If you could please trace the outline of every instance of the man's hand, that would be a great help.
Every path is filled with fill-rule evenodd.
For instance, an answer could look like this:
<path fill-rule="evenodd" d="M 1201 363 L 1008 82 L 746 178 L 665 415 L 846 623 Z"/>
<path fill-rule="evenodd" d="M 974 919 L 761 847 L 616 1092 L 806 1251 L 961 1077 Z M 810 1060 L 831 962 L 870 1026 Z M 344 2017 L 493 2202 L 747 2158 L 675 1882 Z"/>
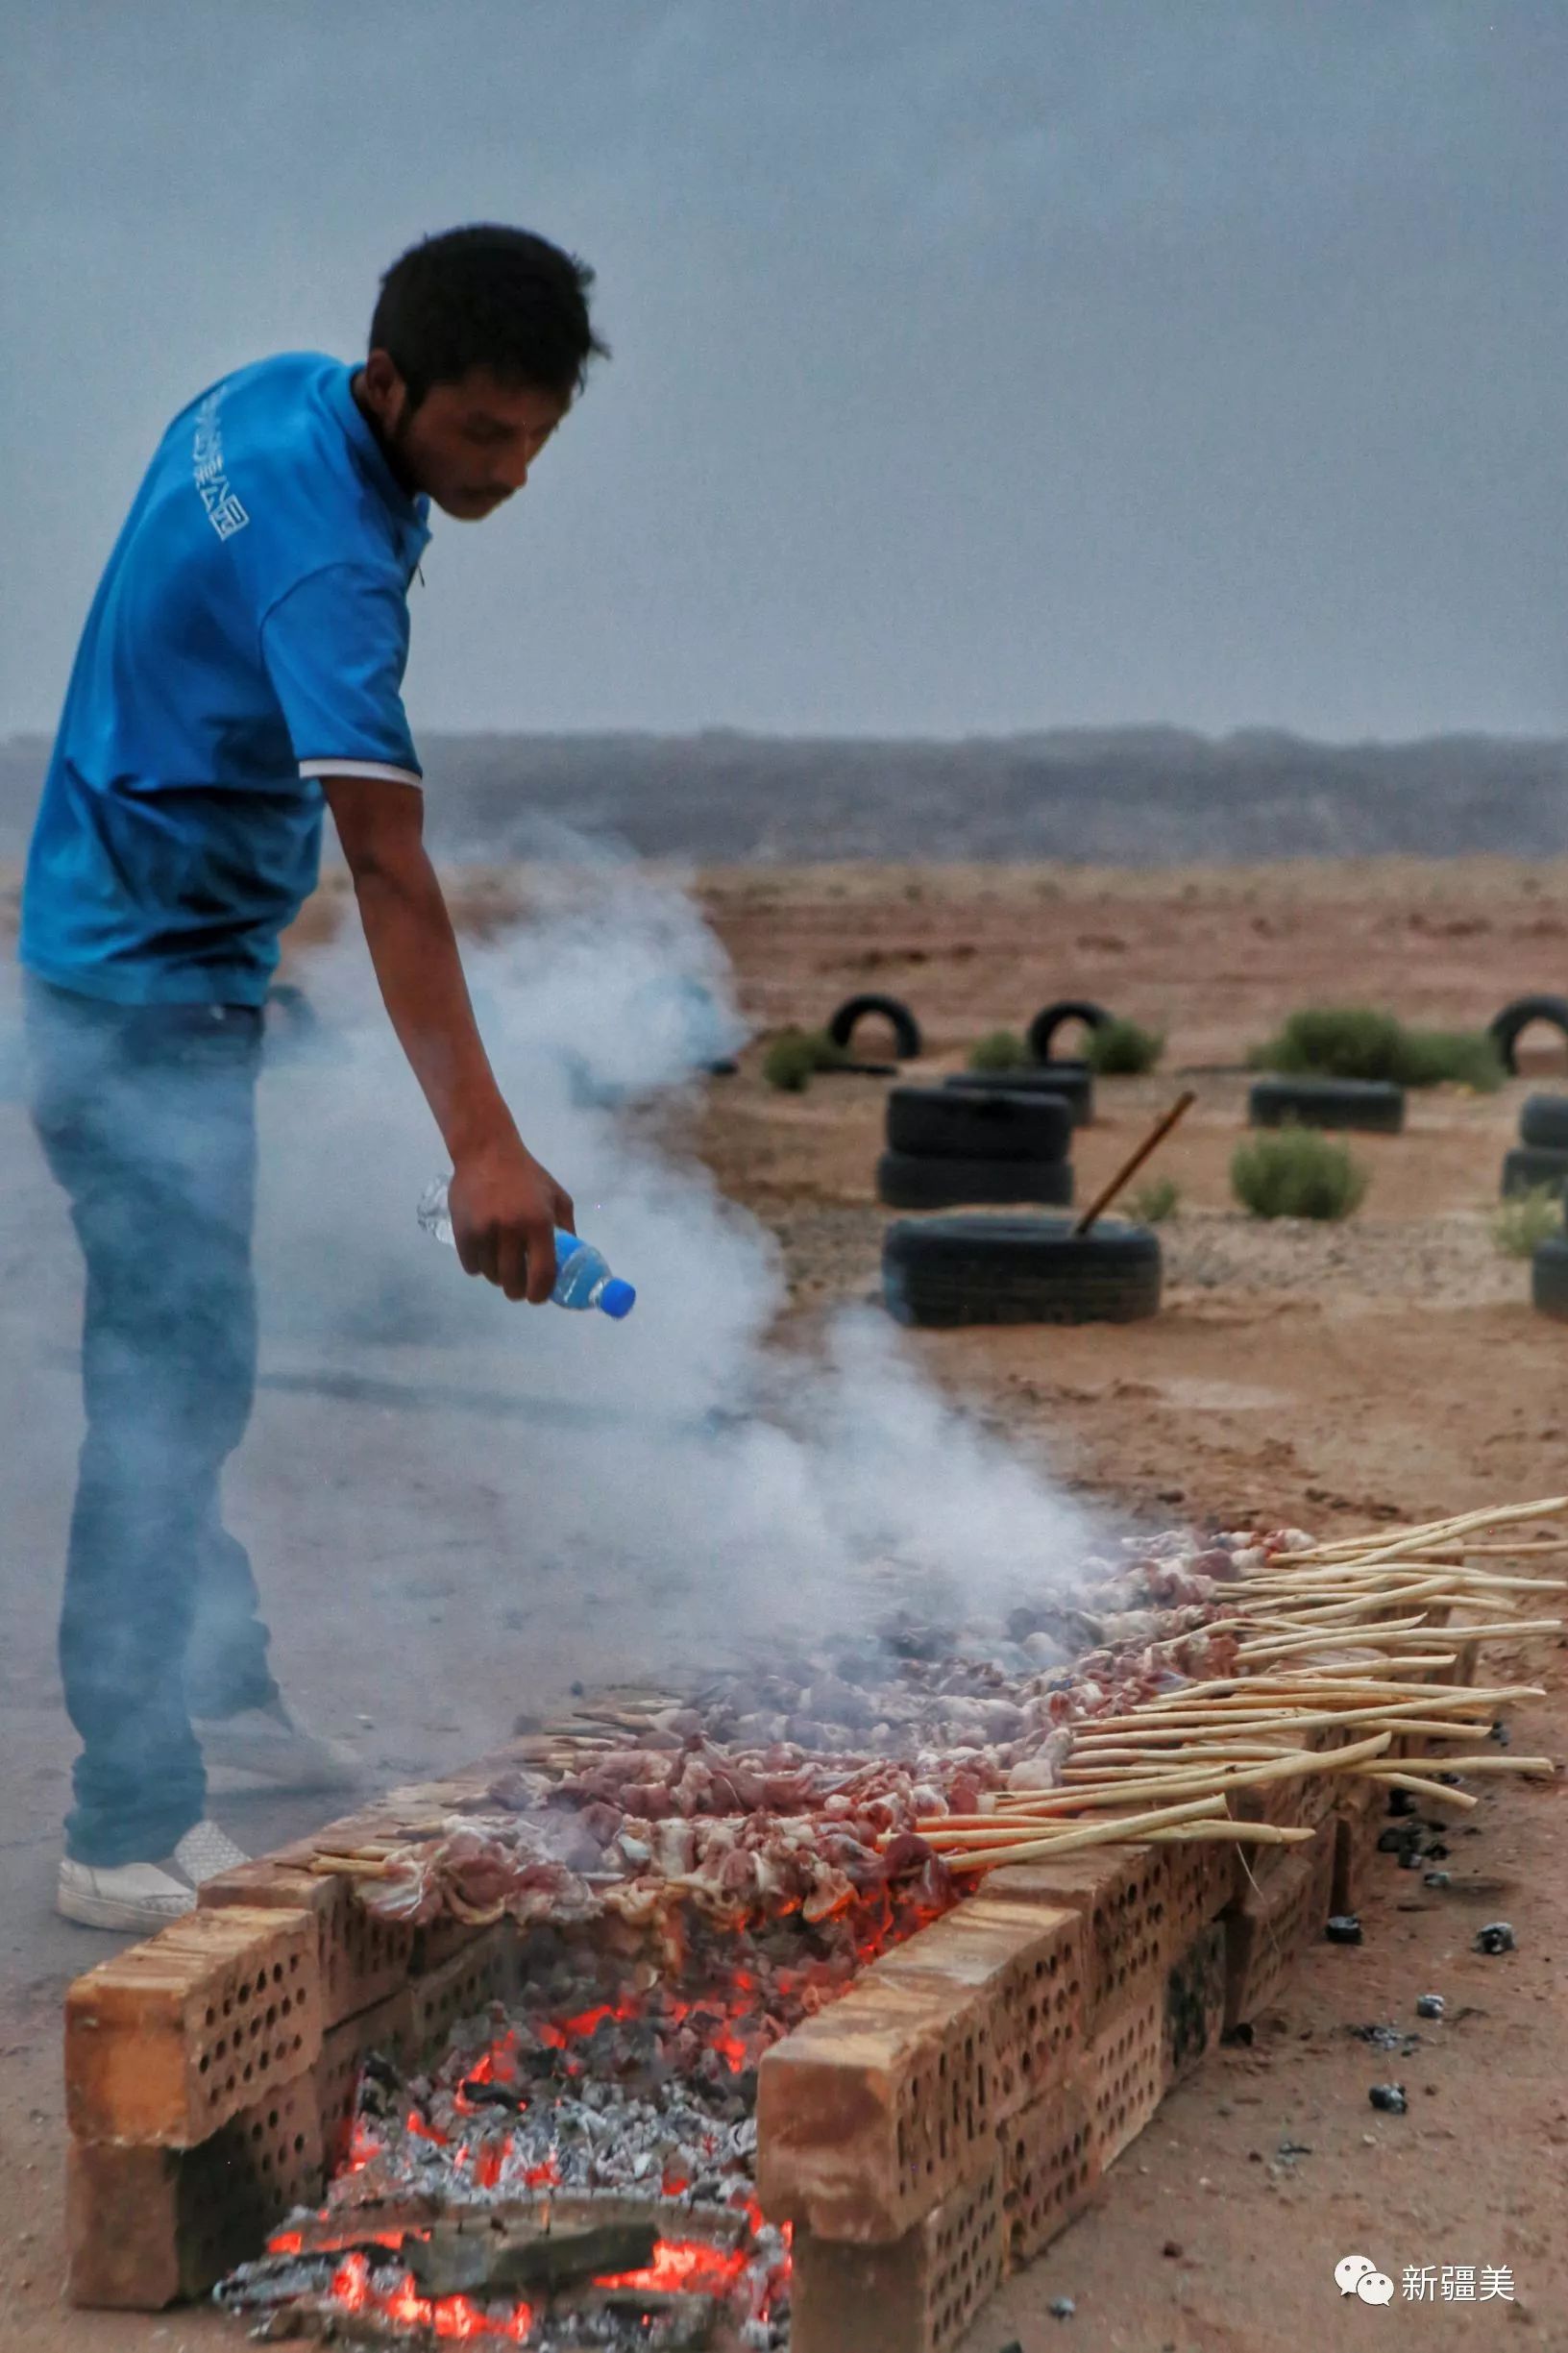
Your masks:
<path fill-rule="evenodd" d="M 510 1300 L 539 1305 L 549 1301 L 557 1274 L 554 1230 L 575 1231 L 573 1202 L 558 1184 L 517 1140 L 498 1141 L 471 1152 L 458 1161 L 447 1193 L 455 1245 L 464 1270 L 495 1283 Z"/>
<path fill-rule="evenodd" d="M 540 1304 L 549 1299 L 556 1275 L 553 1229 L 575 1231 L 572 1200 L 525 1148 L 495 1080 L 475 1022 L 449 913 L 422 840 L 423 797 L 417 788 L 386 780 L 327 775 L 322 783 L 351 869 L 368 946 L 390 1018 L 452 1155 L 453 1176 L 448 1192 L 455 1244 L 464 1268 L 496 1284 L 512 1300 Z"/>

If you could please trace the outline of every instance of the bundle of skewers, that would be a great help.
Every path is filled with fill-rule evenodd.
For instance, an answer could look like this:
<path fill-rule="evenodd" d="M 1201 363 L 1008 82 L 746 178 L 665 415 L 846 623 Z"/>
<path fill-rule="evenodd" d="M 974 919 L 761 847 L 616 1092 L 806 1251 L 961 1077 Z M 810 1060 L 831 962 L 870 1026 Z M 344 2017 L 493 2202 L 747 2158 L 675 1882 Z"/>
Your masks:
<path fill-rule="evenodd" d="M 1079 1720 L 1057 1787 L 988 1793 L 977 1813 L 922 1818 L 916 1829 L 955 1875 L 1041 1861 L 1105 1844 L 1287 1847 L 1311 1841 L 1312 1827 L 1268 1821 L 1258 1793 L 1313 1777 L 1370 1780 L 1463 1813 L 1479 1802 L 1456 1780 L 1509 1774 L 1552 1776 L 1552 1758 L 1506 1753 L 1487 1739 L 1501 1706 L 1544 1695 L 1538 1685 L 1473 1681 L 1479 1645 L 1561 1633 L 1561 1618 L 1526 1614 L 1566 1588 L 1564 1579 L 1530 1573 L 1530 1565 L 1568 1555 L 1568 1538 L 1509 1538 L 1499 1532 L 1553 1519 L 1568 1509 L 1568 1497 L 1470 1513 L 1412 1529 L 1321 1544 L 1292 1535 L 1253 1550 L 1210 1631 L 1236 1637 L 1236 1674 L 1180 1684 L 1126 1711 Z"/>
<path fill-rule="evenodd" d="M 675 1891 L 694 1885 L 692 1860 L 670 1861 L 653 1814 L 745 1815 L 796 1846 L 841 1841 L 853 1828 L 871 1861 L 910 1832 L 955 1878 L 1112 1843 L 1290 1848 L 1313 1838 L 1298 1785 L 1310 1779 L 1373 1782 L 1462 1814 L 1479 1802 L 1459 1781 L 1506 1774 L 1551 1776 L 1554 1760 L 1507 1752 L 1490 1737 L 1501 1707 L 1544 1695 L 1532 1683 L 1476 1681 L 1480 1646 L 1559 1634 L 1563 1620 L 1542 1613 L 1568 1586 L 1551 1568 L 1568 1557 L 1568 1539 L 1517 1532 L 1568 1515 L 1566 1496 L 1321 1544 L 1298 1531 L 1225 1541 L 1204 1607 L 1204 1632 L 1228 1672 L 1199 1680 L 1180 1672 L 1190 1631 L 1139 1647 L 1134 1699 L 1117 1699 L 1114 1678 L 1051 1684 L 1045 1729 L 985 1752 L 939 1741 L 917 1759 L 881 1760 L 783 1749 L 760 1758 L 713 1738 L 712 1691 L 685 1695 L 627 1684 L 596 1693 L 512 1743 L 503 1756 L 454 1782 L 400 1790 L 366 1816 L 320 1834 L 311 1869 L 354 1879 L 366 1902 L 390 1912 L 414 1890 L 462 1920 L 565 1914 L 585 1900 L 585 1881 L 642 1875 Z M 585 1825 L 604 1817 L 601 1862 L 531 1835 L 548 1811 L 556 1822 L 576 1808 Z M 632 1786 L 681 1769 L 702 1788 L 679 1788 L 651 1809 Z M 851 1821 L 830 1792 L 855 1790 Z"/>

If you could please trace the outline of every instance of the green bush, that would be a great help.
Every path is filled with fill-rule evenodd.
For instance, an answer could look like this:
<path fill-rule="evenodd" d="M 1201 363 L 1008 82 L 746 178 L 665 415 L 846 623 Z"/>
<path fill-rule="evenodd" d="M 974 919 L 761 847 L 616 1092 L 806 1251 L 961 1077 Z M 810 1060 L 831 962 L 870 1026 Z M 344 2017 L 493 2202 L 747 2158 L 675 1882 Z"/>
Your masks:
<path fill-rule="evenodd" d="M 1306 1009 L 1290 1016 L 1280 1032 L 1253 1050 L 1248 1058 L 1252 1066 L 1285 1075 L 1308 1073 L 1355 1080 L 1399 1080 L 1405 1033 L 1394 1016 L 1365 1008 L 1338 1009 Z"/>
<path fill-rule="evenodd" d="M 1563 1202 L 1556 1188 L 1548 1186 L 1533 1188 L 1505 1203 L 1492 1219 L 1492 1237 L 1497 1248 L 1507 1256 L 1518 1259 L 1531 1258 L 1539 1242 L 1563 1229 Z"/>
<path fill-rule="evenodd" d="M 1501 1088 L 1507 1074 L 1494 1042 L 1487 1033 L 1414 1029 L 1406 1033 L 1405 1084 L 1411 1087 L 1427 1087 L 1448 1082 L 1487 1093 Z"/>
<path fill-rule="evenodd" d="M 1009 1071 L 1029 1066 L 1032 1060 L 1026 1042 L 1017 1034 L 1006 1029 L 999 1029 L 987 1034 L 975 1043 L 968 1056 L 968 1069 L 978 1072 Z"/>
<path fill-rule="evenodd" d="M 767 1049 L 762 1067 L 765 1083 L 783 1091 L 804 1092 L 812 1076 L 820 1070 L 842 1067 L 851 1059 L 846 1049 L 838 1045 L 823 1032 L 790 1027 L 779 1033 Z"/>
<path fill-rule="evenodd" d="M 1490 1038 L 1484 1032 L 1457 1032 L 1408 1028 L 1392 1015 L 1373 1008 L 1308 1008 L 1290 1016 L 1281 1030 L 1248 1054 L 1250 1066 L 1284 1075 L 1308 1074 L 1353 1080 L 1386 1081 L 1416 1089 L 1450 1082 L 1489 1092 L 1501 1085 L 1506 1074 Z"/>
<path fill-rule="evenodd" d="M 1364 1196 L 1368 1175 L 1344 1145 L 1332 1141 L 1319 1131 L 1290 1126 L 1260 1136 L 1238 1146 L 1232 1162 L 1231 1182 L 1237 1199 L 1255 1215 L 1265 1218 L 1287 1217 L 1336 1220 L 1351 1214 Z"/>
<path fill-rule="evenodd" d="M 1176 1213 L 1181 1200 L 1180 1187 L 1167 1175 L 1151 1179 L 1127 1196 L 1128 1209 L 1133 1217 L 1142 1224 L 1155 1225 L 1164 1221 Z"/>
<path fill-rule="evenodd" d="M 1117 1017 L 1090 1032 L 1085 1058 L 1095 1072 L 1106 1076 L 1140 1074 L 1153 1068 L 1160 1060 L 1165 1042 L 1164 1034 L 1148 1031 L 1131 1019 Z"/>

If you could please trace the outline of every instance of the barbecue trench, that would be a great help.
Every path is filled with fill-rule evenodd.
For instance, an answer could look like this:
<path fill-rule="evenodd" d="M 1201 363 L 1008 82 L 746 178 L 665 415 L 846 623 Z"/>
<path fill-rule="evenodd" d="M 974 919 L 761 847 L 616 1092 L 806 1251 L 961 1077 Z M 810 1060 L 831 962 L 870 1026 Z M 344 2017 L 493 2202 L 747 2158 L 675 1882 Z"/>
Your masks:
<path fill-rule="evenodd" d="M 1381 1802 L 1413 1784 L 1427 1803 L 1474 1804 L 1452 1772 L 1551 1771 L 1548 1760 L 1508 1757 L 1484 1735 L 1516 1689 L 1476 1682 L 1480 1641 L 1556 1624 L 1524 1615 L 1556 1588 L 1527 1535 L 1482 1542 L 1493 1523 L 1521 1528 L 1568 1509 L 1557 1500 L 1321 1549 L 1300 1534 L 1156 1540 L 1103 1581 L 1097 1649 L 1069 1669 L 1045 1663 L 1073 1630 L 1048 1611 L 1011 1626 L 1005 1656 L 956 1658 L 923 1629 L 898 1629 L 895 1672 L 844 1656 L 809 1683 L 740 1678 L 692 1697 L 610 1693 L 455 1778 L 409 1790 L 205 1888 L 201 1911 L 78 1981 L 67 1999 L 70 2292 L 77 2302 L 149 2309 L 212 2291 L 264 2341 L 769 2348 L 823 2353 L 946 2353 L 1006 2273 L 1048 2245 L 1186 2071 L 1276 1999 L 1297 1950 L 1354 1902 L 1382 1833 Z"/>

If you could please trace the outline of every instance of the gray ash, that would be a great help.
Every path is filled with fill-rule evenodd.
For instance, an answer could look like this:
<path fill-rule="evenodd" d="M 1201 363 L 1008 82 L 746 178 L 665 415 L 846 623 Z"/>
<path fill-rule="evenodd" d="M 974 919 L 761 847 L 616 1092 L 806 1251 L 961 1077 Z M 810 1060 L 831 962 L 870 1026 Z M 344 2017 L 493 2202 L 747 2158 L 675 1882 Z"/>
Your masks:
<path fill-rule="evenodd" d="M 755 2206 L 756 2068 L 763 2049 L 845 1987 L 888 1929 L 878 1921 L 776 1922 L 743 1937 L 698 1930 L 676 1973 L 561 1930 L 530 1936 L 520 1998 L 460 2022 L 434 2069 L 404 2075 L 380 2058 L 365 2065 L 325 2208 L 292 2216 L 260 2260 L 233 2272 L 217 2292 L 220 2304 L 258 2320 L 260 2335 L 436 2345 L 455 2337 L 561 2353 L 569 2346 L 675 2349 L 704 2343 L 722 2317 L 733 2341 L 760 2353 L 788 2345 L 789 2240 Z"/>

